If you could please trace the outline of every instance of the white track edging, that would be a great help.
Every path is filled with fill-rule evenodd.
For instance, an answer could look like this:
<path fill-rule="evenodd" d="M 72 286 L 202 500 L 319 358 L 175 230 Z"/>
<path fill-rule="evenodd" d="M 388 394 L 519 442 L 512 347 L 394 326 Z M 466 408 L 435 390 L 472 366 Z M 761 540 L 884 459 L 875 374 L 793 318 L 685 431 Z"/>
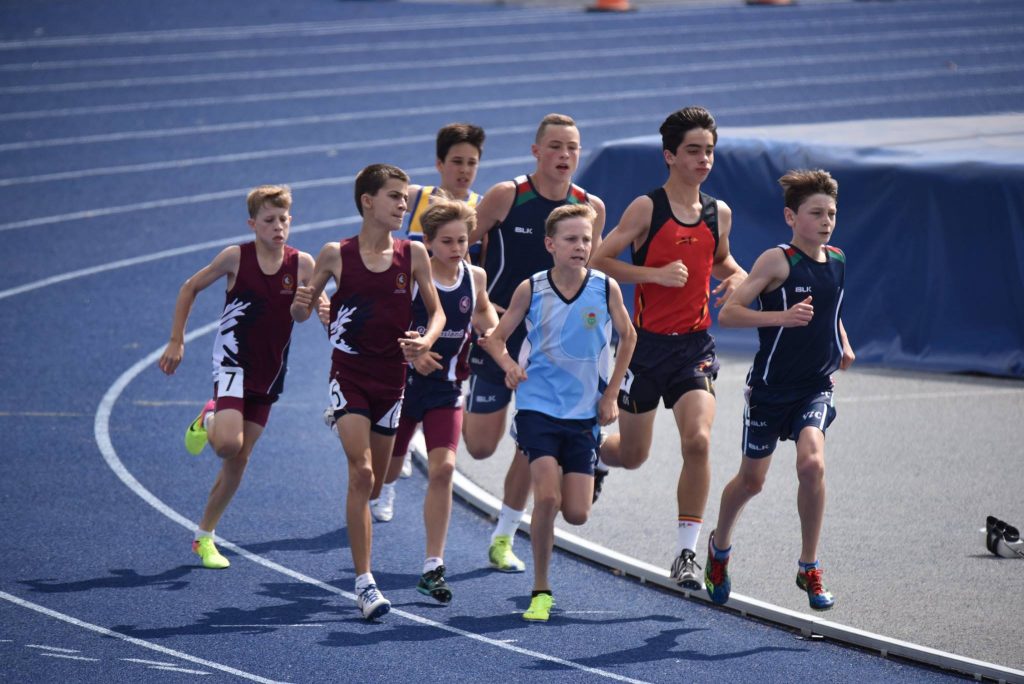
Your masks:
<path fill-rule="evenodd" d="M 814 634 L 879 653 L 882 657 L 895 656 L 979 678 L 985 677 L 1001 682 L 1024 682 L 1024 671 L 1018 670 L 979 660 L 876 634 L 784 608 L 733 592 L 726 606 L 744 616 L 750 616 L 798 630 L 806 637 Z M 673 592 L 714 605 L 704 591 L 692 592 L 678 586 L 664 569 L 625 555 L 560 529 L 555 528 L 555 547 L 611 569 L 618 574 L 631 576 Z M 503 503 L 456 469 L 453 480 L 454 492 L 467 503 L 493 518 L 497 518 Z M 520 531 L 529 534 L 530 516 L 525 514 L 519 526 Z M 417 456 L 424 468 L 427 464 Z"/>

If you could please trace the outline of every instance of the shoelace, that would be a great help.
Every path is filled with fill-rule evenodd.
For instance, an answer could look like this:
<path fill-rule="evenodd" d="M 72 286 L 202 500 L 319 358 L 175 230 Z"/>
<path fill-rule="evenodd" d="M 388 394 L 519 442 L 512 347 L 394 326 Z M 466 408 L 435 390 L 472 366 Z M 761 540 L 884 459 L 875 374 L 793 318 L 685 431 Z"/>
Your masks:
<path fill-rule="evenodd" d="M 720 559 L 712 557 L 709 564 L 709 574 L 713 583 L 717 585 L 723 581 L 729 559 Z"/>
<path fill-rule="evenodd" d="M 446 568 L 442 565 L 424 574 L 424 578 L 428 584 L 432 585 L 443 579 L 443 576 Z"/>
<path fill-rule="evenodd" d="M 807 580 L 807 585 L 810 592 L 816 594 L 821 594 L 825 593 L 821 577 L 821 570 L 817 568 L 812 568 L 814 569 L 807 570 L 804 574 Z"/>
<path fill-rule="evenodd" d="M 373 603 L 380 598 L 380 594 L 376 586 L 371 584 L 364 588 L 360 595 L 360 596 L 365 604 Z"/>

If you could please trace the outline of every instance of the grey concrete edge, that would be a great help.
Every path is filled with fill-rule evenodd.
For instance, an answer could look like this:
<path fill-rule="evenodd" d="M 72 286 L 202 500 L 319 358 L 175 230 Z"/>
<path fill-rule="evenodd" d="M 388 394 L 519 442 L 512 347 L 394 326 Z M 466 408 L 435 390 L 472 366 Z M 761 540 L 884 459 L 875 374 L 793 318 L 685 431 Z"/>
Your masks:
<path fill-rule="evenodd" d="M 805 636 L 817 635 L 877 652 L 883 657 L 893 655 L 917 662 L 950 670 L 978 678 L 984 677 L 1001 682 L 1024 682 L 1024 671 L 998 665 L 857 629 L 816 617 L 800 613 L 732 592 L 730 599 L 724 608 L 731 609 L 743 616 L 750 616 L 798 630 Z M 643 583 L 650 583 L 687 597 L 711 603 L 705 592 L 692 592 L 681 588 L 670 579 L 667 570 L 638 560 L 556 528 L 555 533 L 555 547 L 609 568 L 617 574 L 633 576 Z M 501 501 L 456 470 L 453 479 L 454 493 L 470 505 L 496 520 L 501 508 Z M 527 513 L 520 524 L 519 530 L 529 535 L 530 517 Z M 418 458 L 422 467 L 426 467 L 425 460 Z"/>

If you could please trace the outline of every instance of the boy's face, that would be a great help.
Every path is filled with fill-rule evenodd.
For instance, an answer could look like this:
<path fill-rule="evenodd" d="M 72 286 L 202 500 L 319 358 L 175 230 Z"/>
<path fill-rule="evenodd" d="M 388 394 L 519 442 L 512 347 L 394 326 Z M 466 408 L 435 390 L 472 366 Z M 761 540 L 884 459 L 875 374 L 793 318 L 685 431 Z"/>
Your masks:
<path fill-rule="evenodd" d="M 279 247 L 286 244 L 289 234 L 291 219 L 289 209 L 277 207 L 265 202 L 261 207 L 255 218 L 248 219 L 248 224 L 254 232 L 257 240 L 270 247 Z"/>
<path fill-rule="evenodd" d="M 688 130 L 675 152 L 664 150 L 663 155 L 671 173 L 675 173 L 689 184 L 698 185 L 706 179 L 710 172 L 714 162 L 714 137 L 711 131 L 700 128 Z"/>
<path fill-rule="evenodd" d="M 445 159 L 436 161 L 436 166 L 441 178 L 441 187 L 454 194 L 456 199 L 464 199 L 468 196 L 471 187 L 475 180 L 479 164 L 480 156 L 479 150 L 470 143 L 462 142 L 454 145 L 450 148 Z"/>
<path fill-rule="evenodd" d="M 364 219 L 370 219 L 379 224 L 387 227 L 389 231 L 398 230 L 401 226 L 408 204 L 408 182 L 389 178 L 375 195 L 371 195 L 364 193 L 361 197 Z"/>
<path fill-rule="evenodd" d="M 464 259 L 468 249 L 468 236 L 469 232 L 467 224 L 460 220 L 453 220 L 440 227 L 432 240 L 424 240 L 426 246 L 431 251 L 434 258 L 444 263 L 455 264 Z"/>
<path fill-rule="evenodd" d="M 532 145 L 531 150 L 533 155 L 537 160 L 537 170 L 539 174 L 556 181 L 569 183 L 578 166 L 581 146 L 579 130 L 574 126 L 567 126 L 549 125 L 545 129 L 540 141 Z"/>
<path fill-rule="evenodd" d="M 816 194 L 805 199 L 796 212 L 786 207 L 784 211 L 785 219 L 793 230 L 795 238 L 809 244 L 823 245 L 828 243 L 835 228 L 837 209 L 836 202 L 831 196 L 824 194 Z"/>
<path fill-rule="evenodd" d="M 552 255 L 555 266 L 566 266 L 585 267 L 589 259 L 591 248 L 592 232 L 593 228 L 590 222 L 581 217 L 572 217 L 561 221 L 557 224 L 555 235 L 551 237 L 545 237 L 545 246 Z"/>

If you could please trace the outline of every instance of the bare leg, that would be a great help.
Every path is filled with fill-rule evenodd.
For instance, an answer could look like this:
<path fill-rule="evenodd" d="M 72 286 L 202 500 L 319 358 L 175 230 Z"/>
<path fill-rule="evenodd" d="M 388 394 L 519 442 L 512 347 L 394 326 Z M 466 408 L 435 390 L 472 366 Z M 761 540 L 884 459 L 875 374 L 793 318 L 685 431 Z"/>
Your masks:
<path fill-rule="evenodd" d="M 771 456 L 755 459 L 744 456 L 739 471 L 727 484 L 723 490 L 720 506 L 719 517 L 713 534 L 716 547 L 724 550 L 731 546 L 731 533 L 745 505 L 762 490 L 771 461 Z"/>
<path fill-rule="evenodd" d="M 508 409 L 507 407 L 492 413 L 464 413 L 462 435 L 465 446 L 470 455 L 477 460 L 485 459 L 494 454 L 501 439 L 505 432 Z"/>
<path fill-rule="evenodd" d="M 601 449 L 601 461 L 611 467 L 622 467 L 628 469 L 638 469 L 648 458 L 652 441 L 656 411 L 652 410 L 644 413 L 634 414 L 620 410 L 618 421 L 620 433 L 609 435 Z"/>
<path fill-rule="evenodd" d="M 555 457 L 545 456 L 536 459 L 529 465 L 533 481 L 534 499 L 530 532 L 534 561 L 534 591 L 550 591 L 549 568 L 553 549 L 554 535 L 554 520 L 561 506 L 561 472 Z"/>
<path fill-rule="evenodd" d="M 428 485 L 424 503 L 423 512 L 426 535 L 426 557 L 443 558 L 452 505 L 452 479 L 454 471 L 456 456 L 454 452 L 442 447 L 431 450 L 428 455 Z M 393 462 L 400 459 L 392 459 Z"/>
<path fill-rule="evenodd" d="M 356 576 L 370 572 L 372 537 L 371 519 L 368 504 L 374 483 L 374 477 L 370 446 L 370 420 L 364 416 L 350 413 L 342 416 L 337 422 L 339 438 L 346 455 L 348 466 L 348 484 L 346 498 L 346 523 Z"/>
<path fill-rule="evenodd" d="M 677 487 L 677 499 L 679 516 L 703 517 L 710 488 L 711 475 L 709 458 L 711 425 L 714 419 L 716 407 L 715 396 L 702 390 L 693 390 L 683 394 L 673 407 L 673 411 L 679 432 L 683 463 Z"/>
<path fill-rule="evenodd" d="M 243 422 L 241 412 L 232 409 L 219 411 L 211 426 L 210 437 L 211 445 L 222 459 L 221 467 L 209 495 L 199 528 L 210 532 L 214 531 L 223 514 L 239 487 L 252 451 L 263 430 L 263 426 L 250 422 Z"/>
<path fill-rule="evenodd" d="M 800 560 L 806 563 L 811 563 L 817 560 L 817 551 L 823 520 L 826 496 L 825 491 L 824 460 L 824 434 L 815 427 L 805 427 L 800 433 L 797 444 L 797 457 L 796 466 L 799 483 L 797 501 L 799 515 L 801 523 L 802 546 Z"/>

